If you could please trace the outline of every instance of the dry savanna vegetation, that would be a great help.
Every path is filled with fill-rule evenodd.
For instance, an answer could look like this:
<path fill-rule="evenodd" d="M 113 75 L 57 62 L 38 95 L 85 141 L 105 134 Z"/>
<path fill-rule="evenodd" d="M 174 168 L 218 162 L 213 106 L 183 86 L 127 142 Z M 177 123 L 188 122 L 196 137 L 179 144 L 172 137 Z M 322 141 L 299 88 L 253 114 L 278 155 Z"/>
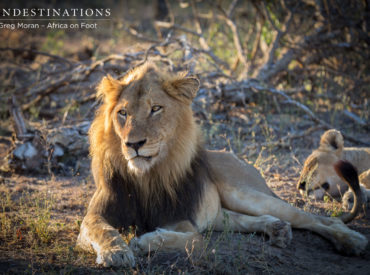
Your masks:
<path fill-rule="evenodd" d="M 231 150 L 241 158 L 257 167 L 275 193 L 293 205 L 320 215 L 335 216 L 343 212 L 340 202 L 328 197 L 320 203 L 302 197 L 295 188 L 304 159 L 318 146 L 320 136 L 326 129 L 335 128 L 342 132 L 346 146 L 370 146 L 369 102 L 370 98 L 370 9 L 368 1 L 310 0 L 297 1 L 285 0 L 267 1 L 239 0 L 123 1 L 81 1 L 81 5 L 112 8 L 110 20 L 99 22 L 98 28 L 81 30 L 57 29 L 0 30 L 0 233 L 0 273 L 128 273 L 257 274 L 262 273 L 309 274 L 316 273 L 367 274 L 370 269 L 370 252 L 368 248 L 362 256 L 348 257 L 338 254 L 327 241 L 310 232 L 294 230 L 292 244 L 284 249 L 269 246 L 267 237 L 257 234 L 207 231 L 204 235 L 206 246 L 199 256 L 192 251 L 167 253 L 159 251 L 138 259 L 135 268 L 106 269 L 95 264 L 95 255 L 74 248 L 79 227 L 95 187 L 90 174 L 87 133 L 99 102 L 95 99 L 95 88 L 103 76 L 109 74 L 118 79 L 130 68 L 150 60 L 175 72 L 187 71 L 198 76 L 202 84 L 193 104 L 194 115 L 202 127 L 207 148 Z M 364 213 L 348 225 L 370 238 L 370 218 Z M 22 3 L 25 8 L 35 5 L 54 8 L 47 0 Z M 75 5 L 68 2 L 59 5 L 63 8 Z M 23 1 L 13 1 L 14 8 Z M 133 232 L 125 238 L 132 238 Z"/>

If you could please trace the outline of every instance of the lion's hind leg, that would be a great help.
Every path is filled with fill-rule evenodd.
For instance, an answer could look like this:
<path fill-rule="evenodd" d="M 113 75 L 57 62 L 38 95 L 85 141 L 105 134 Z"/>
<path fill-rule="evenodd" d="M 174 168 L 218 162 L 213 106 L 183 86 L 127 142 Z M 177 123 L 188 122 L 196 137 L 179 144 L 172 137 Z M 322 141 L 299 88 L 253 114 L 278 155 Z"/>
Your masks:
<path fill-rule="evenodd" d="M 216 218 L 214 225 L 214 229 L 217 231 L 222 231 L 226 229 L 233 231 L 246 233 L 257 232 L 268 234 L 270 243 L 279 247 L 283 248 L 290 244 L 292 237 L 292 232 L 290 224 L 279 219 L 269 215 L 255 216 L 250 216 L 225 209 L 221 209 Z"/>
<path fill-rule="evenodd" d="M 313 231 L 324 237 L 332 242 L 337 250 L 344 254 L 349 255 L 360 255 L 365 249 L 368 243 L 367 238 L 361 234 L 347 227 L 342 221 L 337 218 L 325 217 L 317 217 L 318 221 L 308 227 L 299 227 L 301 228 L 308 229 Z"/>
<path fill-rule="evenodd" d="M 354 200 L 354 195 L 352 191 L 350 189 L 345 192 L 342 198 L 343 206 L 345 209 L 349 210 L 353 208 Z M 361 197 L 362 195 L 361 201 L 365 202 L 364 203 L 364 207 L 370 207 L 370 189 L 366 189 L 363 185 L 360 185 L 361 191 Z M 366 209 L 363 210 L 366 211 Z"/>
<path fill-rule="evenodd" d="M 369 169 L 366 171 L 362 172 L 359 176 L 359 180 L 362 185 L 365 186 L 366 189 L 370 189 L 370 169 Z"/>
<path fill-rule="evenodd" d="M 359 176 L 360 185 L 362 196 L 362 200 L 365 204 L 365 207 L 370 207 L 370 168 L 369 170 L 362 172 Z M 351 189 L 350 189 L 346 191 L 342 198 L 343 205 L 345 209 L 352 209 L 354 202 L 354 197 L 353 193 Z"/>
<path fill-rule="evenodd" d="M 255 216 L 270 215 L 278 218 L 291 224 L 293 228 L 298 228 L 311 230 L 332 241 L 335 246 L 338 250 L 347 254 L 360 254 L 366 247 L 368 242 L 366 237 L 357 232 L 350 229 L 338 218 L 331 218 L 318 216 L 310 213 L 305 212 L 294 207 L 280 199 L 268 195 L 254 190 L 249 190 L 249 192 L 242 192 L 234 188 L 225 186 L 220 194 L 223 207 L 237 212 Z"/>

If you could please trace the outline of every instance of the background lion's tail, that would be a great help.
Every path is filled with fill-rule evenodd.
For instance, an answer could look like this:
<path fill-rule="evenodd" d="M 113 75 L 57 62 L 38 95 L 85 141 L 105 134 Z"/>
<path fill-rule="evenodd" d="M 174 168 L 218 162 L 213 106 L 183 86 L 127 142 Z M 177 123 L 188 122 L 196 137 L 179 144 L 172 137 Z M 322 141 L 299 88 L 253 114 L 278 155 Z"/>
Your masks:
<path fill-rule="evenodd" d="M 334 168 L 339 177 L 343 179 L 347 183 L 354 194 L 354 205 L 349 213 L 345 213 L 340 217 L 343 222 L 347 223 L 353 220 L 357 215 L 361 208 L 364 203 L 361 193 L 362 192 L 360 187 L 359 182 L 358 174 L 356 169 L 349 161 L 340 160 L 334 164 Z"/>

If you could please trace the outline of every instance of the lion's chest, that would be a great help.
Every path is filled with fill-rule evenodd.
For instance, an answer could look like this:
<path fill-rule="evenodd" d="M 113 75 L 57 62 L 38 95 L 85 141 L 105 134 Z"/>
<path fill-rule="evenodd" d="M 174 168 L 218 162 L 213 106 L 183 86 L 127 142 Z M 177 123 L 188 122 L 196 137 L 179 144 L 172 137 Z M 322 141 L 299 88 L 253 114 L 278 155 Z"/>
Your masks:
<path fill-rule="evenodd" d="M 155 194 L 150 194 L 146 197 L 143 196 L 139 186 L 136 182 L 122 178 L 118 173 L 114 173 L 111 179 L 109 179 L 110 187 L 110 194 L 105 200 L 105 204 L 102 215 L 106 218 L 111 225 L 122 230 L 126 230 L 131 226 L 136 227 L 138 235 L 154 230 L 158 227 L 161 227 L 181 221 L 188 220 L 194 223 L 195 214 L 198 209 L 202 196 L 204 183 L 201 181 L 205 179 L 201 177 L 197 179 L 190 177 L 185 181 L 175 190 L 176 194 L 176 200 L 174 200 L 164 191 L 161 195 Z M 151 184 L 160 184 L 154 182 Z"/>

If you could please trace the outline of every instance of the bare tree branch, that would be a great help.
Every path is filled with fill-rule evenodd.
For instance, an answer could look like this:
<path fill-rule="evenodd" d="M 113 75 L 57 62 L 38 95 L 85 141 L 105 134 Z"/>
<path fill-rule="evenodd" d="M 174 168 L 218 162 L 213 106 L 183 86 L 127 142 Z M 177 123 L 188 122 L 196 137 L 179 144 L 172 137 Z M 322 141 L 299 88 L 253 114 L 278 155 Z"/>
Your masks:
<path fill-rule="evenodd" d="M 237 26 L 233 20 L 228 16 L 232 15 L 228 13 L 220 6 L 218 6 L 219 9 L 222 13 L 222 17 L 231 30 L 233 35 L 233 39 L 234 45 L 236 49 L 238 58 L 239 60 L 242 64 L 244 68 L 244 69 L 241 75 L 242 77 L 246 77 L 248 72 L 248 63 L 246 58 L 244 52 L 241 41 Z M 231 5 L 231 6 L 235 6 L 233 7 L 228 10 L 232 12 L 236 5 L 237 1 L 233 1 Z"/>
<path fill-rule="evenodd" d="M 270 87 L 265 87 L 256 81 L 250 80 L 246 80 L 248 81 L 243 81 L 238 84 L 239 88 L 246 89 L 246 90 L 251 89 L 257 92 L 268 92 L 274 95 L 279 95 L 285 99 L 285 103 L 290 104 L 295 106 L 301 110 L 308 115 L 311 120 L 321 125 L 327 129 L 331 129 L 335 127 L 323 120 L 318 117 L 305 105 L 293 99 L 289 96 L 283 91 Z M 353 137 L 353 136 L 342 133 L 345 139 L 355 143 L 370 146 L 370 143 L 363 141 Z"/>
<path fill-rule="evenodd" d="M 295 59 L 299 56 L 304 52 L 311 54 L 306 50 L 311 49 L 312 51 L 312 43 L 324 43 L 329 41 L 340 35 L 340 31 L 334 31 L 330 33 L 323 32 L 322 29 L 317 29 L 314 34 L 311 35 L 304 38 L 296 47 L 289 50 L 277 61 L 273 65 L 268 68 L 265 66 L 261 68 L 256 77 L 263 82 L 269 82 L 269 80 L 278 74 L 282 71 L 286 70 L 291 61 Z"/>
<path fill-rule="evenodd" d="M 176 29 L 196 36 L 199 37 L 200 41 L 203 41 L 203 47 L 201 42 L 200 44 L 202 47 L 202 49 L 197 49 L 196 48 L 192 46 L 192 48 L 197 50 L 195 51 L 200 52 L 207 54 L 217 65 L 221 67 L 220 70 L 222 69 L 229 70 L 229 66 L 228 63 L 222 60 L 218 57 L 217 57 L 206 43 L 202 33 L 197 32 L 169 22 L 158 22 L 158 26 L 160 27 L 172 29 Z"/>
<path fill-rule="evenodd" d="M 227 12 L 227 16 L 230 18 L 232 18 L 236 7 L 239 1 L 240 0 L 233 0 L 229 7 Z"/>
<path fill-rule="evenodd" d="M 198 33 L 202 35 L 199 38 L 199 42 L 202 48 L 208 51 L 210 50 L 210 48 L 205 39 L 203 35 L 203 32 L 200 23 L 198 15 L 198 12 L 194 0 L 192 0 L 190 1 L 192 10 L 193 13 L 195 26 Z"/>
<path fill-rule="evenodd" d="M 283 28 L 281 29 L 278 28 L 275 23 L 272 19 L 267 7 L 266 1 L 263 1 L 263 6 L 268 19 L 270 23 L 277 32 L 277 34 L 270 51 L 268 55 L 269 57 L 267 63 L 265 64 L 266 68 L 270 68 L 274 62 L 275 56 L 276 51 L 280 45 L 280 41 L 286 34 L 289 30 L 289 28 L 293 18 L 294 11 L 289 11 L 291 10 L 287 9 L 288 14 L 285 21 Z"/>

